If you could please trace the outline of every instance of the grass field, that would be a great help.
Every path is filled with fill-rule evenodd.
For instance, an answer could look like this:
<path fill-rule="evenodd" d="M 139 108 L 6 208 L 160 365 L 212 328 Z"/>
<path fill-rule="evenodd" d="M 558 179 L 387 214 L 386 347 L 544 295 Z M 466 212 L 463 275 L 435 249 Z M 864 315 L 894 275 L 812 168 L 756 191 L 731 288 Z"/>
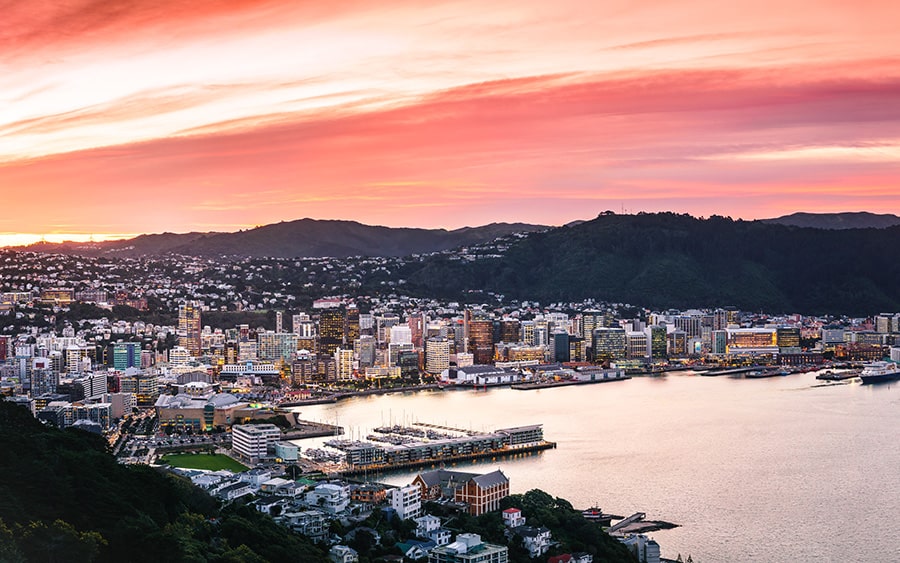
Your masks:
<path fill-rule="evenodd" d="M 192 469 L 217 470 L 227 469 L 236 472 L 246 471 L 249 468 L 225 455 L 219 454 L 169 454 L 163 457 L 161 461 L 175 467 Z"/>

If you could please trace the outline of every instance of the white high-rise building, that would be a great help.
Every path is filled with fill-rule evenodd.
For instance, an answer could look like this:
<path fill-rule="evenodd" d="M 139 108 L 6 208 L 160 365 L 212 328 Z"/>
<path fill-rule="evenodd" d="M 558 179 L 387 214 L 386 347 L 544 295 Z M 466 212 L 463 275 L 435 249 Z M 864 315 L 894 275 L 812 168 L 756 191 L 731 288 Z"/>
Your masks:
<path fill-rule="evenodd" d="M 401 519 L 409 519 L 418 517 L 422 514 L 421 491 L 420 486 L 414 485 L 406 486 L 391 490 L 391 506 L 397 513 Z"/>
<path fill-rule="evenodd" d="M 273 424 L 257 424 L 253 425 L 233 425 L 232 430 L 232 449 L 238 456 L 255 464 L 261 459 L 267 457 L 270 448 L 274 448 L 274 444 L 281 439 L 281 430 Z"/>

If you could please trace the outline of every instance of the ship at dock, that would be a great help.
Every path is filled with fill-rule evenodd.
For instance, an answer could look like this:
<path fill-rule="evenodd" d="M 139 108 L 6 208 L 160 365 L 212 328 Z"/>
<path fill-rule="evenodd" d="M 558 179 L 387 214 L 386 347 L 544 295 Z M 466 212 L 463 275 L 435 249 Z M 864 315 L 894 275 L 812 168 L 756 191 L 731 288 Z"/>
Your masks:
<path fill-rule="evenodd" d="M 882 361 L 877 361 L 866 365 L 860 374 L 860 378 L 864 384 L 876 383 L 896 380 L 900 379 L 900 367 L 896 362 Z"/>

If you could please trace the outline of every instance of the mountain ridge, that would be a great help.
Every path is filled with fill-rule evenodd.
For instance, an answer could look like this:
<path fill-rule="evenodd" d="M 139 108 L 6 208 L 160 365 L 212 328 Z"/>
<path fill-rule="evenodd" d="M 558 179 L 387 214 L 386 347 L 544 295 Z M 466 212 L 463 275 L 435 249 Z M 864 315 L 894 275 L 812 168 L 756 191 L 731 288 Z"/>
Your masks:
<path fill-rule="evenodd" d="M 798 212 L 774 218 L 759 220 L 762 222 L 797 227 L 835 230 L 869 228 L 881 229 L 900 225 L 900 216 L 892 214 L 878 214 L 863 211 L 859 212 L 819 213 Z"/>
<path fill-rule="evenodd" d="M 151 256 L 169 253 L 202 256 L 233 255 L 237 256 L 286 258 L 303 257 L 319 257 L 382 256 L 391 257 L 431 253 L 468 245 L 484 243 L 509 234 L 542 230 L 550 227 L 521 223 L 492 223 L 476 227 L 463 227 L 455 230 L 375 226 L 352 221 L 305 219 L 285 221 L 231 233 L 215 232 L 168 233 L 140 235 L 131 239 L 89 243 L 68 242 L 60 243 L 43 242 L 12 249 L 22 251 L 90 256 L 125 257 Z"/>

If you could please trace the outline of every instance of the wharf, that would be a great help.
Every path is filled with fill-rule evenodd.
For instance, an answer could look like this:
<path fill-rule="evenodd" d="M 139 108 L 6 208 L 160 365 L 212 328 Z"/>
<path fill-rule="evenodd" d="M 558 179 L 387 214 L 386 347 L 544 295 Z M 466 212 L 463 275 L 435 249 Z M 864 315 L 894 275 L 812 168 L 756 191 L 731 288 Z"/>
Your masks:
<path fill-rule="evenodd" d="M 344 433 L 343 427 L 322 423 L 308 421 L 298 420 L 293 428 L 283 433 L 282 440 L 295 440 L 319 437 L 324 437 L 340 435 Z"/>
<path fill-rule="evenodd" d="M 851 371 L 838 373 L 829 370 L 825 372 L 816 376 L 816 380 L 835 381 L 839 381 L 854 378 L 859 376 L 859 371 Z"/>
<path fill-rule="evenodd" d="M 376 395 L 382 395 L 394 393 L 414 392 L 425 390 L 436 390 L 442 388 L 437 384 L 422 384 L 424 385 L 406 386 L 402 387 L 369 389 L 356 391 L 340 391 L 324 396 L 308 399 L 303 399 L 281 403 L 277 406 L 284 408 L 336 403 L 340 400 L 354 397 Z"/>
<path fill-rule="evenodd" d="M 554 381 L 512 384 L 510 389 L 521 390 L 531 390 L 542 389 L 566 386 L 592 384 L 626 380 L 631 379 L 631 375 L 613 378 L 589 380 L 572 380 Z"/>
<path fill-rule="evenodd" d="M 750 366 L 748 367 L 735 368 L 729 369 L 705 371 L 699 375 L 710 377 L 729 375 L 737 375 L 766 369 L 766 366 Z"/>
<path fill-rule="evenodd" d="M 343 476 L 353 476 L 376 472 L 400 471 L 410 469 L 416 469 L 450 463 L 483 459 L 492 459 L 500 457 L 507 457 L 557 448 L 556 442 L 543 441 L 538 443 L 481 452 L 454 455 L 388 464 L 375 464 L 363 466 L 358 466 L 338 472 Z"/>

